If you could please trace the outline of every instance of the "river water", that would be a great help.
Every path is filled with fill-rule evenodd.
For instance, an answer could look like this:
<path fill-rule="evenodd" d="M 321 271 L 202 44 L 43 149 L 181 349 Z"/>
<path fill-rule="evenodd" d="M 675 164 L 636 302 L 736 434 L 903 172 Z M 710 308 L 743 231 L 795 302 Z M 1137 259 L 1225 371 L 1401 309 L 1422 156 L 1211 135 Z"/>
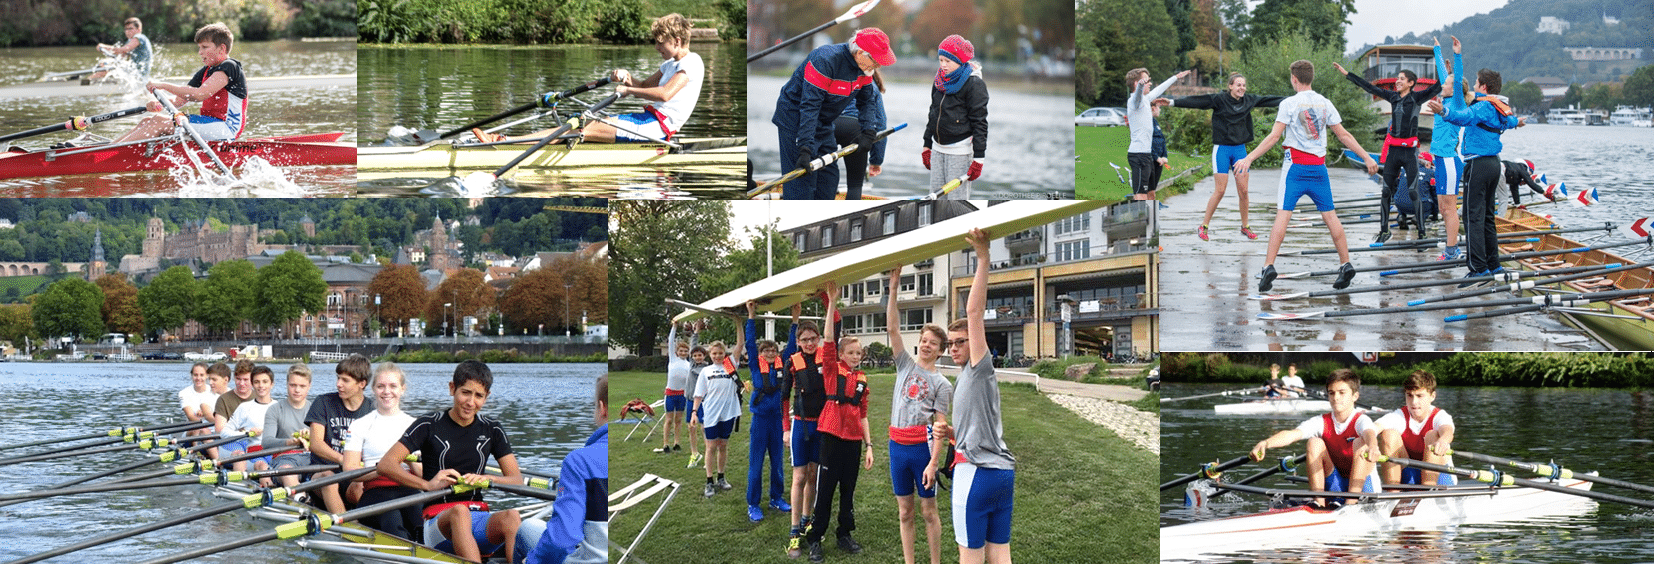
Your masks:
<path fill-rule="evenodd" d="M 431 46 L 364 46 L 359 53 L 361 97 L 357 106 L 359 141 L 365 145 L 381 143 L 392 126 L 445 131 L 528 102 L 548 91 L 563 91 L 606 75 L 611 69 L 624 68 L 641 77 L 655 72 L 662 60 L 652 46 Z M 616 169 L 598 172 L 516 171 L 506 181 L 518 196 L 563 195 L 612 196 L 652 190 L 683 195 L 711 190 L 727 191 L 744 185 L 744 170 L 698 171 Z M 740 119 L 746 100 L 746 86 L 741 44 L 693 44 L 706 66 L 706 79 L 695 112 L 678 135 L 692 137 L 745 136 L 746 126 Z M 436 178 L 375 175 L 361 179 L 361 193 L 378 196 L 414 195 Z M 610 106 L 609 113 L 642 112 L 643 102 L 630 96 Z M 547 119 L 508 128 L 504 133 L 522 135 L 555 125 Z M 613 92 L 610 86 L 580 96 L 590 104 Z"/>
<path fill-rule="evenodd" d="M 1441 388 L 1434 404 L 1452 414 L 1458 428 L 1454 448 L 1532 462 L 1555 460 L 1576 471 L 1599 471 L 1601 475 L 1641 484 L 1654 484 L 1649 445 L 1654 442 L 1654 393 L 1607 389 Z M 1418 562 L 1625 563 L 1654 561 L 1654 539 L 1646 533 L 1654 521 L 1654 511 L 1604 502 L 1585 502 L 1569 514 L 1549 516 L 1540 521 L 1504 522 L 1494 525 L 1464 525 L 1431 532 L 1409 532 L 1328 539 L 1326 543 L 1258 550 L 1204 558 L 1202 562 Z M 1161 480 L 1167 481 L 1198 469 L 1205 461 L 1234 459 L 1274 432 L 1291 427 L 1316 414 L 1261 416 L 1215 415 L 1212 406 L 1235 398 L 1210 398 L 1165 405 L 1161 412 Z M 1160 494 L 1162 526 L 1253 513 L 1268 508 L 1257 496 L 1223 502 L 1199 511 L 1183 507 L 1181 487 Z M 1393 408 L 1401 403 L 1400 387 L 1367 386 L 1362 389 L 1360 403 Z M 1167 383 L 1162 392 L 1166 398 L 1216 392 L 1239 387 L 1234 384 L 1191 385 Z M 1641 499 L 1654 497 L 1648 494 L 1599 485 L 1592 490 Z M 1269 451 L 1268 459 L 1303 453 L 1303 443 Z M 1264 467 L 1256 464 L 1229 471 L 1230 480 L 1246 476 Z M 1303 489 L 1303 485 L 1268 479 L 1256 485 Z M 1483 468 L 1487 465 L 1460 461 L 1459 466 Z"/>
<path fill-rule="evenodd" d="M 0 434 L 12 443 L 86 434 L 128 425 L 152 426 L 181 418 L 175 393 L 189 384 L 188 363 L 126 363 L 122 364 L 0 363 Z M 502 421 L 523 470 L 556 475 L 564 455 L 583 444 L 595 427 L 593 395 L 596 378 L 607 371 L 604 364 L 491 364 L 495 382 L 483 413 Z M 0 508 L 0 540 L 0 561 L 14 559 L 94 536 L 204 509 L 219 502 L 204 495 L 202 486 L 55 498 Z M 151 556 L 252 535 L 267 529 L 267 523 L 239 514 L 227 514 L 76 553 L 81 561 L 132 561 L 135 554 Z M 143 459 L 136 451 L 0 466 L 6 492 L 31 490 Z M 402 410 L 415 416 L 452 406 L 447 390 L 453 364 L 403 364 L 409 383 Z M 351 561 L 275 543 L 204 561 L 263 563 Z M 311 397 L 335 390 L 331 365 L 316 364 Z M 285 365 L 271 365 L 279 377 L 274 395 L 285 396 Z M 18 452 L 4 451 L 0 458 L 21 456 Z"/>
<path fill-rule="evenodd" d="M 1074 174 L 1074 140 L 1071 121 L 1072 95 L 1050 94 L 1023 91 L 1006 86 L 996 87 L 990 74 L 989 140 L 983 177 L 973 183 L 972 199 L 1038 199 L 1057 192 L 1065 199 L 1073 198 Z M 865 195 L 895 198 L 922 196 L 928 191 L 929 171 L 923 167 L 920 155 L 923 148 L 922 130 L 927 123 L 931 84 L 890 81 L 885 95 L 888 125 L 907 123 L 907 128 L 889 137 L 882 175 L 869 180 L 862 190 Z M 782 175 L 776 127 L 772 124 L 777 94 L 787 80 L 787 76 L 755 75 L 748 78 L 751 95 L 746 122 L 756 178 L 762 181 Z"/>

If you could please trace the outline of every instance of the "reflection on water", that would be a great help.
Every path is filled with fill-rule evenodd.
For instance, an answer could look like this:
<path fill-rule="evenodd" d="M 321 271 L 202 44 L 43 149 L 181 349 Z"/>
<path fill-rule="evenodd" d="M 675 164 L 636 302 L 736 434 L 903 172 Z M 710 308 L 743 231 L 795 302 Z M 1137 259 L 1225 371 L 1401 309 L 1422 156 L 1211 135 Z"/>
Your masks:
<path fill-rule="evenodd" d="M 177 392 L 188 384 L 188 363 L 69 364 L 0 363 L 0 398 L 9 398 L 0 407 L 0 434 L 13 443 L 92 433 L 124 425 L 164 423 L 179 418 Z M 581 445 L 594 428 L 593 384 L 607 368 L 601 364 L 491 364 L 495 381 L 483 413 L 502 421 L 521 466 L 528 471 L 555 474 L 564 455 Z M 0 539 L 26 539 L 30 542 L 0 543 L 0 560 L 10 560 L 90 537 L 196 511 L 221 502 L 208 496 L 204 487 L 150 489 L 140 493 L 117 493 L 66 497 L 0 508 Z M 131 561 L 135 549 L 151 555 L 241 537 L 268 529 L 267 523 L 232 513 L 78 553 L 83 561 Z M 5 492 L 33 489 L 144 459 L 136 452 L 79 457 L 0 467 Z M 453 370 L 453 364 L 402 364 L 410 385 L 402 406 L 406 413 L 419 415 L 452 405 L 446 387 Z M 272 543 L 260 549 L 239 551 L 221 561 L 257 563 L 312 562 L 352 562 L 335 556 L 321 556 L 289 544 Z M 311 397 L 335 390 L 329 365 L 317 364 Z M 276 396 L 285 394 L 284 381 L 277 383 Z M 286 365 L 271 365 L 277 374 L 285 374 Z M 19 455 L 4 451 L 0 459 Z M 490 500 L 506 499 L 490 493 Z"/>
<path fill-rule="evenodd" d="M 1580 227 L 1612 222 L 1623 227 L 1636 218 L 1648 216 L 1654 207 L 1648 204 L 1654 197 L 1654 178 L 1646 174 L 1647 163 L 1654 162 L 1654 129 L 1616 126 L 1603 127 L 1548 125 L 1539 124 L 1526 126 L 1503 135 L 1504 150 L 1500 155 L 1506 160 L 1531 160 L 1550 183 L 1565 182 L 1570 195 L 1584 189 L 1597 189 L 1601 204 L 1585 207 L 1569 204 L 1538 206 L 1533 210 L 1554 215 L 1567 227 Z M 1532 202 L 1531 194 L 1524 194 L 1524 202 Z M 1623 239 L 1628 234 L 1622 231 L 1615 238 Z"/>

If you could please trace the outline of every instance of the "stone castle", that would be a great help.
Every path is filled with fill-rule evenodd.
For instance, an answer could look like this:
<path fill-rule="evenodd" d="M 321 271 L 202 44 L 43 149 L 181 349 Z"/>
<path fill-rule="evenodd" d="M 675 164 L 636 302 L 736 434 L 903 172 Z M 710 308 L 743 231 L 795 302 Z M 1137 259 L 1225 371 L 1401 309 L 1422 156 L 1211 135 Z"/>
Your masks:
<path fill-rule="evenodd" d="M 214 263 L 257 255 L 270 247 L 260 242 L 260 231 L 257 225 L 230 225 L 227 232 L 214 232 L 206 220 L 192 220 L 181 225 L 179 232 L 172 234 L 166 233 L 164 222 L 158 218 L 151 218 L 147 224 L 147 230 L 140 255 L 126 255 L 121 258 L 119 271 L 130 274 L 159 270 L 162 258 L 177 263 L 196 261 Z"/>

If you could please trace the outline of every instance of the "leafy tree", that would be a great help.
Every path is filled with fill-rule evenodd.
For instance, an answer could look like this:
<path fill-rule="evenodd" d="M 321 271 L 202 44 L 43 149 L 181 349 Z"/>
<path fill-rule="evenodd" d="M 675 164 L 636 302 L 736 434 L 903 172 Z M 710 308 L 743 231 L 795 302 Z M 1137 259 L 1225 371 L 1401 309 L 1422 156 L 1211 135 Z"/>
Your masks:
<path fill-rule="evenodd" d="M 413 265 L 390 265 L 380 270 L 369 283 L 368 292 L 379 297 L 379 305 L 376 314 L 379 320 L 387 325 L 406 328 L 408 320 L 420 317 L 425 310 L 429 298 L 423 279 Z"/>
<path fill-rule="evenodd" d="M 496 302 L 494 289 L 484 282 L 484 274 L 480 271 L 472 269 L 459 269 L 445 279 L 429 295 L 426 307 L 427 318 L 436 322 L 432 325 L 440 326 L 444 320 L 449 321 L 451 330 L 458 331 L 460 322 L 466 316 L 481 316 L 488 310 L 493 308 Z"/>
<path fill-rule="evenodd" d="M 102 290 L 104 298 L 101 309 L 101 316 L 107 331 L 131 334 L 143 334 L 144 326 L 142 313 L 138 303 L 138 290 L 127 279 L 124 273 L 115 273 L 99 277 L 95 283 Z"/>
<path fill-rule="evenodd" d="M 618 290 L 610 293 L 609 315 L 625 322 L 611 325 L 610 339 L 642 355 L 654 351 L 670 321 L 664 299 L 671 298 L 697 302 L 709 295 L 698 287 L 698 275 L 712 268 L 717 258 L 716 253 L 728 245 L 731 211 L 728 202 L 652 202 L 630 201 L 611 203 L 611 215 L 617 227 L 611 234 L 611 287 Z"/>
<path fill-rule="evenodd" d="M 190 269 L 184 266 L 173 266 L 153 278 L 150 283 L 139 291 L 138 300 L 148 330 L 171 330 L 182 326 L 190 319 L 196 302 L 197 284 Z"/>
<path fill-rule="evenodd" d="M 201 283 L 201 290 L 194 314 L 195 318 L 210 330 L 220 332 L 237 330 L 244 320 L 249 318 L 254 308 L 256 296 L 254 291 L 257 281 L 257 269 L 250 261 L 237 259 L 222 262 L 209 269 L 207 279 Z"/>
<path fill-rule="evenodd" d="M 1344 27 L 1348 24 L 1347 15 L 1355 13 L 1354 0 L 1339 0 L 1332 2 L 1321 0 L 1265 0 L 1252 11 L 1249 34 L 1238 45 L 1243 49 L 1252 49 L 1286 37 L 1307 37 L 1313 45 L 1319 48 L 1332 48 L 1340 52 L 1344 44 Z"/>
<path fill-rule="evenodd" d="M 35 329 L 31 311 L 33 306 L 27 304 L 0 306 L 0 340 L 10 342 L 15 347 L 21 348 L 27 340 L 38 341 L 40 337 Z"/>
<path fill-rule="evenodd" d="M 1654 106 L 1654 65 L 1645 65 L 1636 69 L 1625 81 L 1623 87 L 1623 94 L 1625 103 L 1640 107 Z"/>
<path fill-rule="evenodd" d="M 1558 101 L 1558 105 L 1563 107 L 1576 105 L 1582 102 L 1583 96 L 1583 89 L 1577 84 L 1570 84 L 1563 97 Z"/>
<path fill-rule="evenodd" d="M 1611 111 L 1618 105 L 1620 97 L 1613 87 L 1605 83 L 1599 83 L 1586 90 L 1582 98 L 1582 104 L 1587 108 L 1602 109 Z"/>
<path fill-rule="evenodd" d="M 1085 5 L 1084 11 L 1077 15 L 1079 32 L 1076 40 L 1079 52 L 1076 64 L 1076 99 L 1091 105 L 1124 105 L 1129 91 L 1123 77 L 1127 71 L 1139 67 L 1148 68 L 1155 79 L 1163 80 L 1178 71 L 1177 34 L 1163 3 L 1128 0 L 1098 0 Z"/>
<path fill-rule="evenodd" d="M 321 312 L 325 304 L 326 284 L 323 280 L 321 270 L 302 254 L 296 251 L 289 251 L 277 257 L 269 266 L 258 269 L 255 283 L 254 302 L 251 319 L 262 327 L 280 326 L 306 312 Z"/>
<path fill-rule="evenodd" d="M 1501 92 L 1508 97 L 1512 106 L 1525 110 L 1535 108 L 1543 99 L 1542 90 L 1537 84 L 1524 82 L 1505 86 Z"/>
<path fill-rule="evenodd" d="M 67 277 L 51 284 L 44 293 L 35 300 L 32 315 L 35 327 L 44 335 L 82 338 L 101 335 L 105 330 L 101 312 L 104 297 L 97 285 L 79 278 Z"/>
<path fill-rule="evenodd" d="M 592 260 L 566 255 L 553 260 L 550 264 L 524 274 L 515 279 L 499 300 L 499 310 L 504 316 L 509 332 L 533 334 L 542 324 L 548 333 L 560 333 L 564 325 L 565 306 L 569 325 L 578 334 L 579 317 L 583 312 L 592 323 L 607 322 L 608 296 L 607 260 Z"/>

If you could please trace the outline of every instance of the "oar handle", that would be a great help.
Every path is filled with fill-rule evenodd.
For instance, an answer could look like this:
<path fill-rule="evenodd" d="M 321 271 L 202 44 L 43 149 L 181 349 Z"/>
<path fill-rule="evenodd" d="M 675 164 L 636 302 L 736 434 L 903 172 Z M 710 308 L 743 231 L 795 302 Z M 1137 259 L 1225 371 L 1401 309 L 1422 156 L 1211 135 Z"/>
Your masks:
<path fill-rule="evenodd" d="M 1183 476 L 1161 484 L 1160 489 L 1162 491 L 1188 483 L 1216 472 L 1220 472 L 1246 464 L 1252 461 L 1251 455 L 1247 454 L 1222 463 L 1208 464 L 1199 471 Z"/>
<path fill-rule="evenodd" d="M 174 105 L 165 91 L 157 90 L 150 92 L 154 97 L 173 118 L 177 127 L 185 131 L 191 139 L 195 142 L 202 152 L 206 153 L 222 173 L 233 180 L 236 178 L 232 170 L 221 160 L 217 154 L 195 128 L 188 121 L 187 117 Z M 187 146 L 179 148 L 187 154 L 191 154 Z"/>
<path fill-rule="evenodd" d="M 859 143 L 853 143 L 833 152 L 813 160 L 805 166 L 794 170 L 775 180 L 763 183 L 746 192 L 746 198 L 753 198 L 770 191 L 773 186 L 787 182 L 801 176 L 818 170 L 860 149 Z M 904 122 L 886 130 L 880 132 L 873 137 L 875 143 L 904 128 L 909 124 Z"/>
<path fill-rule="evenodd" d="M 62 123 L 45 126 L 21 132 L 0 136 L 0 142 L 4 142 L 62 131 L 80 131 L 86 129 L 89 125 L 146 112 L 147 108 L 143 106 L 139 106 L 89 117 L 76 116 Z"/>

